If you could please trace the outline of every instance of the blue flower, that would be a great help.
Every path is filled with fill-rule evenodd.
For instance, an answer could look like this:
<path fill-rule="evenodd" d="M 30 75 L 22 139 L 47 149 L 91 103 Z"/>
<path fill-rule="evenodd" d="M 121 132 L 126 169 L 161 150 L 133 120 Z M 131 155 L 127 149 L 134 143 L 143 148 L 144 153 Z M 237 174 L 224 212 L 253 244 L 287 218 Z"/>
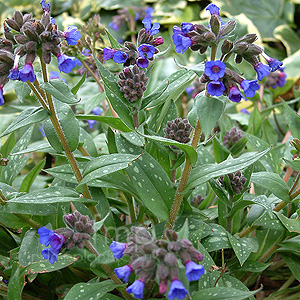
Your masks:
<path fill-rule="evenodd" d="M 191 95 L 194 90 L 194 87 L 190 87 L 192 86 L 189 87 L 188 86 L 185 90 L 188 95 Z"/>
<path fill-rule="evenodd" d="M 60 250 L 65 241 L 65 237 L 61 235 L 56 233 L 52 230 L 47 229 L 45 226 L 42 226 L 42 227 L 38 229 L 38 234 L 40 235 L 39 240 L 40 244 L 45 245 L 46 247 L 50 245 L 52 249 L 56 250 Z"/>
<path fill-rule="evenodd" d="M 182 283 L 182 282 L 177 279 L 176 279 L 172 281 L 170 287 L 167 297 L 169 298 L 167 299 L 185 299 L 185 298 L 188 293 L 186 289 Z"/>
<path fill-rule="evenodd" d="M 50 21 L 52 25 L 55 25 L 56 23 L 55 19 L 52 17 L 50 17 Z"/>
<path fill-rule="evenodd" d="M 260 62 L 255 65 L 254 64 L 254 68 L 257 73 L 257 78 L 260 82 L 263 78 L 263 77 L 267 77 L 270 73 L 271 71 L 271 67 Z"/>
<path fill-rule="evenodd" d="M 0 106 L 4 104 L 5 102 L 3 95 L 3 85 L 0 85 Z"/>
<path fill-rule="evenodd" d="M 101 111 L 102 111 L 100 107 L 96 106 L 91 112 L 95 115 L 100 115 Z M 96 121 L 94 120 L 87 120 L 88 126 L 89 124 L 89 129 L 93 129 L 93 128 L 96 123 Z"/>
<path fill-rule="evenodd" d="M 129 265 L 125 265 L 125 266 L 117 268 L 114 269 L 114 271 L 118 278 L 123 280 L 123 281 L 127 283 L 130 275 L 133 271 L 132 267 Z"/>
<path fill-rule="evenodd" d="M 146 19 L 148 19 L 152 20 L 152 14 L 154 11 L 154 9 L 153 8 L 149 6 L 145 11 L 146 15 L 145 16 Z"/>
<path fill-rule="evenodd" d="M 147 68 L 149 64 L 149 62 L 147 58 L 145 58 L 139 57 L 136 62 L 137 65 L 141 68 Z"/>
<path fill-rule="evenodd" d="M 23 82 L 28 82 L 26 81 L 34 82 L 36 78 L 36 76 L 33 69 L 32 63 L 26 63 L 19 71 L 19 80 L 21 80 Z"/>
<path fill-rule="evenodd" d="M 207 10 L 209 11 L 211 15 L 218 15 L 219 17 L 219 13 L 220 9 L 217 5 L 210 3 L 212 4 L 210 4 L 206 7 L 206 11 Z"/>
<path fill-rule="evenodd" d="M 51 4 L 49 3 L 45 3 L 45 0 L 42 0 L 40 3 L 41 6 L 44 11 L 44 12 L 49 13 L 51 8 Z"/>
<path fill-rule="evenodd" d="M 182 23 L 182 28 L 175 26 L 173 28 L 173 34 L 172 36 L 173 42 L 175 46 L 175 51 L 178 53 L 183 53 L 192 45 L 192 41 L 188 34 L 189 31 L 193 30 L 193 25 L 189 23 Z"/>
<path fill-rule="evenodd" d="M 41 253 L 44 258 L 45 259 L 49 260 L 49 263 L 53 264 L 56 260 L 57 262 L 57 257 L 60 251 L 56 249 L 54 249 L 51 247 L 49 248 L 43 249 Z"/>
<path fill-rule="evenodd" d="M 87 57 L 91 56 L 91 53 L 89 49 L 85 48 L 82 49 L 82 54 Z"/>
<path fill-rule="evenodd" d="M 60 77 L 60 73 L 55 71 L 50 71 L 50 75 L 49 78 L 50 80 L 55 79 L 61 78 L 66 84 L 66 79 Z"/>
<path fill-rule="evenodd" d="M 211 80 L 215 81 L 221 78 L 225 75 L 225 70 L 226 66 L 224 63 L 219 60 L 213 61 L 213 60 L 205 63 L 205 68 L 204 72 L 209 78 Z"/>
<path fill-rule="evenodd" d="M 225 90 L 225 88 L 224 84 L 220 81 L 211 81 L 207 86 L 207 91 L 210 95 L 215 96 L 221 96 Z"/>
<path fill-rule="evenodd" d="M 46 137 L 42 124 L 39 128 L 39 130 L 44 138 L 45 137 Z"/>
<path fill-rule="evenodd" d="M 123 253 L 127 246 L 127 244 L 126 243 L 122 243 L 115 241 L 113 241 L 110 246 L 110 250 L 113 252 L 114 258 L 118 259 L 122 257 L 123 257 Z"/>
<path fill-rule="evenodd" d="M 103 50 L 103 59 L 106 60 L 112 59 L 116 51 L 116 50 L 106 47 Z"/>
<path fill-rule="evenodd" d="M 248 110 L 244 108 L 243 108 L 239 111 L 242 113 L 248 114 L 249 115 L 250 114 Z"/>
<path fill-rule="evenodd" d="M 78 40 L 81 38 L 81 34 L 76 26 L 69 26 L 68 28 L 63 34 L 66 40 L 69 45 L 76 45 Z"/>
<path fill-rule="evenodd" d="M 284 63 L 276 59 L 272 58 L 265 53 L 262 53 L 262 55 L 266 60 L 268 63 L 268 64 L 271 68 L 271 72 L 273 72 L 279 69 L 283 64 Z"/>
<path fill-rule="evenodd" d="M 276 84 L 277 86 L 282 87 L 284 86 L 286 82 L 287 74 L 283 71 L 281 71 L 278 75 L 278 76 Z"/>
<path fill-rule="evenodd" d="M 257 80 L 253 80 L 251 81 L 247 80 L 243 80 L 240 84 L 244 91 L 245 96 L 250 98 L 254 96 L 255 95 L 255 91 L 259 89 L 259 84 L 258 86 Z"/>
<path fill-rule="evenodd" d="M 241 101 L 243 97 L 240 91 L 237 87 L 233 86 L 229 88 L 229 92 L 228 97 L 231 101 L 236 102 L 237 102 L 237 103 Z"/>
<path fill-rule="evenodd" d="M 64 54 L 60 54 L 57 58 L 58 58 L 58 69 L 62 72 L 66 73 L 70 73 L 72 69 L 76 66 L 76 63 L 74 57 L 70 57 Z"/>
<path fill-rule="evenodd" d="M 9 75 L 7 77 L 8 79 L 15 80 L 19 80 L 19 72 L 18 67 L 15 68 L 14 66 L 10 71 Z"/>
<path fill-rule="evenodd" d="M 183 22 L 182 24 L 181 22 L 181 30 L 183 34 L 186 34 L 194 29 L 194 25 L 190 23 Z"/>
<path fill-rule="evenodd" d="M 145 32 L 149 34 L 150 35 L 155 35 L 159 32 L 160 24 L 156 22 L 152 26 L 151 28 L 151 19 L 149 18 L 145 18 L 142 20 L 142 24 L 143 23 L 145 28 Z"/>
<path fill-rule="evenodd" d="M 121 26 L 120 22 L 117 20 L 112 21 L 110 24 L 109 22 L 109 27 L 113 29 L 114 31 L 118 31 L 120 26 Z"/>
<path fill-rule="evenodd" d="M 128 58 L 128 54 L 120 50 L 118 50 L 114 53 L 113 57 L 113 61 L 117 63 L 125 63 Z"/>
<path fill-rule="evenodd" d="M 155 47 L 153 45 L 147 44 L 143 44 L 138 47 L 138 49 L 139 55 L 143 58 L 148 58 L 148 59 L 152 58 L 155 52 Z"/>
<path fill-rule="evenodd" d="M 186 273 L 185 274 L 188 280 L 191 281 L 195 281 L 199 280 L 202 275 L 204 275 L 205 271 L 203 266 L 198 264 L 193 261 L 188 261 L 185 265 L 186 269 Z"/>
<path fill-rule="evenodd" d="M 135 298 L 140 299 L 144 298 L 143 297 L 145 283 L 142 280 L 138 279 L 139 280 L 135 280 L 132 285 L 131 285 L 125 290 L 129 293 L 133 293 Z"/>

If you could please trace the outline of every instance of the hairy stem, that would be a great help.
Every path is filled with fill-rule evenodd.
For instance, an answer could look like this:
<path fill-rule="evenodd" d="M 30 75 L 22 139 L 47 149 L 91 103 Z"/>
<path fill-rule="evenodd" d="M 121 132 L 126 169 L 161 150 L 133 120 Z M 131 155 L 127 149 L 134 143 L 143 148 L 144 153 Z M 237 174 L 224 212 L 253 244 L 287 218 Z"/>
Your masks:
<path fill-rule="evenodd" d="M 173 227 L 178 212 L 183 198 L 183 194 L 182 193 L 187 183 L 191 169 L 192 165 L 190 161 L 189 157 L 186 157 L 185 165 L 178 187 L 174 200 L 171 210 L 170 215 L 169 221 L 170 223 L 170 227 Z M 197 124 L 194 133 L 191 145 L 195 149 L 196 149 L 202 132 L 200 121 L 198 119 Z"/>

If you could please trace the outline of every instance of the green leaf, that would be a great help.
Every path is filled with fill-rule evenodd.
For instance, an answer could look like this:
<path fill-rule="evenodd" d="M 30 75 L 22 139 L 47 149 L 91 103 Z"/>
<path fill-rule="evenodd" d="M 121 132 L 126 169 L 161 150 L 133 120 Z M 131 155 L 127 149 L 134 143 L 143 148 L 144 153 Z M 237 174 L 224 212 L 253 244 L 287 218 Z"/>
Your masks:
<path fill-rule="evenodd" d="M 53 79 L 48 82 L 45 82 L 41 84 L 41 88 L 50 93 L 53 97 L 62 102 L 69 104 L 75 104 L 79 102 L 74 95 L 70 90 L 67 84 L 61 79 L 57 78 L 58 79 Z"/>
<path fill-rule="evenodd" d="M 201 242 L 208 252 L 223 249 L 231 248 L 231 244 L 230 243 L 227 235 L 227 231 L 221 226 L 217 224 L 210 224 L 211 230 L 211 234 L 207 237 L 203 238 Z"/>
<path fill-rule="evenodd" d="M 24 269 L 20 266 L 16 266 L 15 272 L 14 272 L 9 281 L 7 293 L 7 299 L 10 300 L 21 300 L 22 298 L 22 291 L 24 286 L 25 278 L 25 274 Z"/>
<path fill-rule="evenodd" d="M 26 148 L 30 141 L 33 129 L 32 125 L 22 136 L 15 145 L 11 151 L 9 156 L 8 157 L 9 162 L 7 166 L 1 170 L 1 182 L 9 184 L 11 184 L 16 177 L 26 164 L 30 157 L 31 156 L 25 156 L 24 158 L 23 154 L 15 154 L 14 156 L 14 153 L 24 150 Z"/>
<path fill-rule="evenodd" d="M 5 227 L 0 226 L 0 255 L 6 256 L 9 257 L 10 255 L 9 251 L 19 246 L 9 232 Z"/>
<path fill-rule="evenodd" d="M 134 129 L 133 121 L 131 115 L 130 116 L 130 111 L 126 105 L 127 104 L 129 103 L 120 90 L 120 88 L 117 83 L 116 77 L 107 69 L 100 63 L 98 59 L 94 56 L 95 61 L 98 68 L 103 81 L 104 82 L 106 95 L 108 98 L 113 108 L 124 123 L 130 128 Z"/>
<path fill-rule="evenodd" d="M 153 107 L 161 104 L 165 102 L 170 99 L 174 101 L 178 98 L 189 84 L 194 80 L 195 76 L 194 72 L 189 70 L 181 69 L 172 74 L 168 77 L 164 79 L 160 86 L 159 86 L 153 91 L 153 95 L 156 95 L 156 97 L 149 95 L 147 98 L 143 99 L 141 109 L 148 107 Z M 162 94 L 158 96 L 160 90 L 164 90 Z M 165 88 L 166 86 L 167 84 L 167 88 Z"/>
<path fill-rule="evenodd" d="M 117 117 L 107 116 L 86 115 L 77 115 L 76 117 L 77 119 L 88 120 L 93 120 L 105 123 L 112 127 L 112 128 L 123 131 L 124 132 L 128 132 L 132 131 L 121 119 Z"/>
<path fill-rule="evenodd" d="M 228 100 L 224 97 L 206 97 L 205 95 L 205 91 L 204 91 L 196 95 L 195 102 L 195 104 L 197 112 L 198 118 L 200 122 L 202 130 L 205 136 L 205 140 L 207 140 L 213 128 L 216 124 L 217 122 L 220 118 L 224 111 L 226 102 Z"/>
<path fill-rule="evenodd" d="M 290 269 L 297 280 L 300 281 L 300 265 L 299 256 L 292 253 L 281 253 L 281 255 L 283 259 L 286 263 L 289 268 Z"/>
<path fill-rule="evenodd" d="M 86 78 L 86 74 L 87 72 L 85 71 L 81 78 L 76 84 L 76 85 L 72 87 L 71 92 L 74 95 L 76 95 L 79 89 L 83 84 L 84 83 Z"/>
<path fill-rule="evenodd" d="M 171 208 L 175 194 L 175 190 L 168 176 L 162 167 L 151 155 L 144 151 L 143 154 L 128 167 L 126 171 L 130 178 L 143 203 L 150 211 L 163 220 L 169 220 L 169 212 Z M 141 149 L 128 142 L 124 138 L 120 136 L 116 136 L 116 142 L 119 153 L 131 153 L 137 155 L 141 153 Z"/>
<path fill-rule="evenodd" d="M 216 138 L 214 138 L 213 141 L 213 151 L 215 159 L 215 160 L 217 163 L 221 163 L 223 161 L 227 159 L 230 154 L 230 151 Z"/>
<path fill-rule="evenodd" d="M 270 148 L 258 153 L 250 152 L 243 154 L 238 158 L 234 159 L 230 157 L 222 163 L 218 164 L 205 164 L 200 166 L 196 166 L 192 171 L 187 185 L 185 190 L 187 191 L 192 188 L 199 185 L 204 183 L 212 178 L 219 177 L 220 175 L 224 175 L 241 170 L 249 166 L 258 160 L 266 154 L 272 149 Z"/>
<path fill-rule="evenodd" d="M 87 152 L 88 152 L 91 157 L 97 157 L 98 155 L 97 149 L 93 139 L 91 135 L 86 132 L 83 128 L 80 128 L 80 132 L 79 141 L 80 144 L 83 144 L 83 146 Z"/>
<path fill-rule="evenodd" d="M 295 171 L 299 172 L 300 170 L 300 160 L 299 158 L 295 158 L 293 161 L 283 158 L 283 159 L 285 162 L 287 164 Z"/>
<path fill-rule="evenodd" d="M 46 161 L 46 158 L 45 158 L 36 165 L 26 176 L 23 180 L 21 186 L 19 190 L 19 192 L 29 192 L 30 188 L 38 174 L 40 173 L 44 166 Z"/>
<path fill-rule="evenodd" d="M 294 138 L 300 138 L 300 116 L 292 109 L 289 106 L 285 101 L 282 101 L 284 109 L 284 114 L 286 121 L 288 124 L 292 134 Z"/>
<path fill-rule="evenodd" d="M 111 35 L 107 29 L 105 29 L 105 33 L 106 33 L 109 40 L 111 44 L 111 48 L 115 49 L 119 49 L 123 48 L 123 45 L 122 45 Z"/>
<path fill-rule="evenodd" d="M 178 66 L 187 70 L 191 70 L 195 72 L 199 77 L 202 76 L 203 72 L 204 72 L 205 64 L 202 62 L 193 66 L 186 66 L 182 65 L 175 61 Z"/>
<path fill-rule="evenodd" d="M 276 173 L 264 172 L 260 172 L 256 173 L 253 173 L 251 179 L 254 184 L 257 184 L 267 189 L 274 194 L 274 195 L 288 203 L 291 202 L 289 194 L 289 187 L 285 181 L 277 174 Z"/>
<path fill-rule="evenodd" d="M 278 218 L 284 226 L 289 232 L 295 232 L 300 233 L 300 220 L 299 218 L 295 219 L 290 219 L 285 216 L 279 212 L 274 212 L 277 216 Z"/>
<path fill-rule="evenodd" d="M 50 187 L 45 189 L 36 191 L 17 197 L 10 199 L 9 202 L 14 203 L 34 203 L 41 204 L 52 203 L 73 202 L 77 202 L 93 204 L 95 202 L 89 199 L 80 196 L 80 194 L 71 189 L 66 188 L 62 187 Z"/>
<path fill-rule="evenodd" d="M 192 295 L 192 300 L 206 299 L 213 300 L 241 300 L 246 299 L 252 295 L 256 294 L 259 290 L 253 291 L 242 291 L 234 288 L 228 287 L 212 287 L 214 288 L 209 288 L 201 290 L 197 292 Z"/>
<path fill-rule="evenodd" d="M 36 204 L 30 203 L 11 203 L 8 201 L 5 206 L 0 206 L 0 211 L 1 213 L 10 214 L 14 213 L 15 214 L 23 214 L 36 215 L 43 216 L 52 215 L 57 213 L 57 208 L 50 204 L 40 204 L 34 203 Z"/>
<path fill-rule="evenodd" d="M 180 149 L 183 150 L 190 159 L 192 164 L 195 164 L 197 160 L 197 153 L 191 145 L 180 143 L 176 141 L 162 137 L 158 136 L 153 136 L 141 134 L 144 137 L 148 138 L 148 139 L 164 143 L 166 145 L 171 145 L 175 146 Z"/>
<path fill-rule="evenodd" d="M 248 242 L 244 239 L 241 239 L 237 237 L 233 236 L 228 232 L 227 231 L 227 235 L 230 243 L 235 253 L 235 254 L 239 261 L 241 265 L 242 266 L 248 258 L 253 250 L 252 247 L 252 245 L 247 243 Z"/>
<path fill-rule="evenodd" d="M 31 90 L 26 82 L 19 81 L 15 81 L 14 85 L 14 89 L 18 100 L 22 102 L 23 102 L 24 99 L 29 95 Z"/>
<path fill-rule="evenodd" d="M 119 285 L 110 280 L 108 280 L 98 283 L 79 283 L 73 286 L 67 294 L 65 298 L 63 299 L 68 300 L 76 300 L 89 299 L 93 299 L 98 300 L 108 292 L 114 289 Z"/>
<path fill-rule="evenodd" d="M 21 112 L 21 113 L 6 129 L 0 136 L 1 137 L 11 133 L 16 130 L 25 126 L 27 126 L 35 123 L 40 122 L 45 119 L 48 115 L 48 111 L 45 109 L 41 107 L 31 107 Z"/>
<path fill-rule="evenodd" d="M 73 151 L 78 148 L 79 140 L 80 128 L 78 120 L 76 119 L 72 110 L 69 105 L 55 101 L 54 101 L 56 113 L 63 132 L 65 136 L 71 151 Z M 58 152 L 61 153 L 64 151 L 62 144 L 50 120 L 51 119 L 46 119 L 43 123 L 43 128 L 47 138 L 52 147 Z"/>
<path fill-rule="evenodd" d="M 83 172 L 83 178 L 79 185 L 79 186 L 88 183 L 88 182 L 109 174 L 113 173 L 120 170 L 125 169 L 140 156 L 128 154 L 122 154 L 116 153 L 118 154 L 113 154 L 101 156 L 100 158 L 96 158 L 90 161 L 86 166 Z"/>

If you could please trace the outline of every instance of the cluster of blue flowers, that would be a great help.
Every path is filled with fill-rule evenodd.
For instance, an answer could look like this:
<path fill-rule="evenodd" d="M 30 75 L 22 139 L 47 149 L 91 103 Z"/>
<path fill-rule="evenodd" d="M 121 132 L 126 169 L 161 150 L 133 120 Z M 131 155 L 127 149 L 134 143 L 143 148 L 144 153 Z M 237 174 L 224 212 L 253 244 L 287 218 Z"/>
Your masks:
<path fill-rule="evenodd" d="M 142 22 L 144 24 L 144 28 L 143 33 L 147 35 L 146 39 L 149 43 L 142 42 L 139 46 L 137 51 L 135 45 L 130 45 L 130 50 L 128 47 L 120 50 L 114 49 L 107 47 L 103 49 L 103 59 L 108 60 L 113 59 L 114 62 L 128 65 L 136 63 L 140 68 L 147 68 L 149 65 L 149 60 L 153 60 L 154 55 L 157 51 L 156 47 L 164 43 L 162 37 L 152 38 L 159 32 L 160 24 L 156 22 L 151 26 L 151 18 L 144 18 Z M 132 48 L 134 53 L 132 56 Z M 129 45 L 129 43 L 126 44 Z"/>
<path fill-rule="evenodd" d="M 260 81 L 271 73 L 277 70 L 282 66 L 282 62 L 276 59 L 272 58 L 265 54 L 261 48 L 253 43 L 257 38 L 256 35 L 248 34 L 238 40 L 234 43 L 228 40 L 224 41 L 222 47 L 222 55 L 221 60 L 212 60 L 205 63 L 204 75 L 201 77 L 200 82 L 207 83 L 206 90 L 209 95 L 216 96 L 227 95 L 230 100 L 234 102 L 239 102 L 246 97 L 252 98 L 255 94 L 255 91 L 259 89 L 258 80 Z M 206 9 L 210 12 L 211 16 L 209 28 L 202 25 L 194 25 L 190 23 L 182 23 L 181 27 L 173 26 L 173 41 L 176 53 L 183 53 L 189 48 L 194 51 L 199 50 L 201 54 L 209 47 L 215 47 L 225 35 L 231 32 L 235 27 L 235 21 L 229 21 L 224 24 L 221 20 L 219 9 L 215 4 L 209 4 Z M 232 54 L 236 54 L 236 61 L 239 63 L 243 59 L 252 64 L 257 74 L 257 80 L 246 80 L 230 69 L 226 66 L 225 62 Z M 269 65 L 261 63 L 257 58 L 260 53 Z M 285 78 L 282 74 L 278 81 L 278 85 L 282 84 Z M 243 91 L 244 95 L 241 94 L 240 87 Z"/>
<path fill-rule="evenodd" d="M 47 229 L 48 228 L 44 227 L 44 226 L 38 229 L 38 234 L 40 235 L 39 240 L 40 244 L 45 245 L 47 248 L 50 244 L 50 247 L 45 249 L 41 252 L 42 256 L 46 259 L 52 264 L 56 261 L 57 261 L 57 257 L 60 252 L 63 245 L 65 241 L 65 237 L 62 235 L 55 233 L 55 231 Z"/>
<path fill-rule="evenodd" d="M 204 258 L 197 250 L 193 248 L 191 242 L 183 239 L 177 242 L 177 236 L 174 232 L 175 240 L 171 241 L 169 245 L 164 241 L 157 241 L 149 240 L 147 244 L 141 245 L 140 242 L 145 242 L 145 235 L 141 234 L 140 241 L 127 244 L 114 241 L 110 246 L 111 251 L 116 259 L 122 258 L 124 254 L 131 257 L 129 264 L 115 269 L 115 273 L 117 277 L 127 283 L 134 269 L 139 277 L 125 290 L 129 293 L 133 293 L 135 298 L 139 299 L 143 299 L 145 283 L 149 278 L 153 278 L 157 275 L 159 279 L 159 292 L 164 295 L 167 291 L 168 280 L 171 281 L 167 297 L 169 299 L 185 299 L 188 292 L 184 285 L 178 278 L 178 271 L 177 256 L 179 256 L 186 269 L 185 275 L 189 281 L 197 281 L 205 272 L 203 266 L 196 263 L 192 259 L 200 261 Z M 163 248 L 157 248 L 155 245 L 163 245 Z M 141 255 L 144 250 L 146 254 L 145 256 Z M 136 241 L 135 236 L 130 240 Z"/>

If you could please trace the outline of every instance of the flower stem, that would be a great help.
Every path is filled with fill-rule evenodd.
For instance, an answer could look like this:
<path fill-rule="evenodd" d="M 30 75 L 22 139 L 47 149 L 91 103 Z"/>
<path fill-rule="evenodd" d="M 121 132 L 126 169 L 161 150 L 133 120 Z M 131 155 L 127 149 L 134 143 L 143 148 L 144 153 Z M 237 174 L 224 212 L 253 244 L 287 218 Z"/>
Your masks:
<path fill-rule="evenodd" d="M 217 47 L 217 45 L 212 45 L 211 48 L 211 60 L 214 61 L 216 57 Z"/>
<path fill-rule="evenodd" d="M 177 169 L 175 168 L 176 169 L 172 169 L 171 174 L 171 180 L 174 184 L 176 180 L 176 177 Z M 175 157 L 172 161 L 172 167 L 174 166 L 177 160 L 177 152 L 174 153 Z"/>
<path fill-rule="evenodd" d="M 192 165 L 190 161 L 190 159 L 187 155 L 184 168 L 178 187 L 171 210 L 169 219 L 170 227 L 173 227 L 178 212 L 183 198 L 183 194 L 182 193 L 187 183 L 191 169 Z M 194 149 L 196 149 L 202 132 L 200 121 L 198 119 L 191 144 Z"/>
<path fill-rule="evenodd" d="M 137 129 L 139 126 L 139 122 L 138 111 L 134 113 L 133 116 L 134 127 Z"/>

